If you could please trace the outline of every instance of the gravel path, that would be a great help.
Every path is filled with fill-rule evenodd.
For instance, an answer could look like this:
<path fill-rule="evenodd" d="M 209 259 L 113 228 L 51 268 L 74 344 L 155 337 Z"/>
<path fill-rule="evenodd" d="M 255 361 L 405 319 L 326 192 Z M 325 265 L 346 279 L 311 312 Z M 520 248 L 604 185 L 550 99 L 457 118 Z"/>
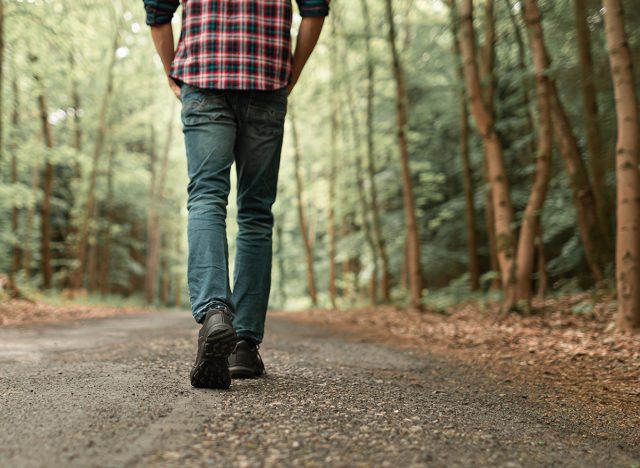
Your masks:
<path fill-rule="evenodd" d="M 576 411 L 550 412 L 542 400 L 530 397 L 531 393 L 503 384 L 483 371 L 437 358 L 329 335 L 327 331 L 295 324 L 279 317 L 271 320 L 263 353 L 269 376 L 260 380 L 235 381 L 229 391 L 191 389 L 187 376 L 194 356 L 197 328 L 186 313 L 164 312 L 153 314 L 0 330 L 0 466 L 221 466 L 452 466 L 640 466 L 640 445 L 615 434 L 615 428 L 585 427 Z"/>

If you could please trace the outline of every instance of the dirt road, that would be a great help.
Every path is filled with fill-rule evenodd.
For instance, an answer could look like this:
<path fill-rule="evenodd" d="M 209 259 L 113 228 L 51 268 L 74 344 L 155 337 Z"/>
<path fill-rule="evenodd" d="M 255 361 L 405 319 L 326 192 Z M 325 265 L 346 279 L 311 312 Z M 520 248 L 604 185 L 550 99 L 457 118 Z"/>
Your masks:
<path fill-rule="evenodd" d="M 640 466 L 640 446 L 609 427 L 586 427 L 572 409 L 550 414 L 543 401 L 487 375 L 483 371 L 431 356 L 330 335 L 327 331 L 296 324 L 280 317 L 272 319 L 262 351 L 269 376 L 260 380 L 234 381 L 230 391 L 196 390 L 189 386 L 188 374 L 194 355 L 197 329 L 187 313 L 161 312 L 154 314 L 70 322 L 0 330 L 0 466 L 222 466 L 481 466 Z"/>

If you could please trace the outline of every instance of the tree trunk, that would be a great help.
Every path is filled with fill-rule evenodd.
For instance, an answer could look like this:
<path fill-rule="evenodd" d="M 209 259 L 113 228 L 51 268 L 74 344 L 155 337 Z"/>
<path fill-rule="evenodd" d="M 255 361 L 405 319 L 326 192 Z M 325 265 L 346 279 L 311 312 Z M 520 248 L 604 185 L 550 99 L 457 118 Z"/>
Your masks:
<path fill-rule="evenodd" d="M 541 223 L 538 223 L 537 241 L 538 255 L 538 287 L 537 291 L 538 297 L 543 298 L 546 292 L 549 279 L 548 274 L 546 268 L 546 258 L 543 237 L 543 232 Z"/>
<path fill-rule="evenodd" d="M 107 171 L 107 187 L 106 216 L 107 226 L 105 232 L 102 251 L 100 288 L 103 296 L 109 292 L 110 274 L 111 227 L 114 220 L 114 169 L 115 149 L 111 146 L 109 153 L 109 157 Z"/>
<path fill-rule="evenodd" d="M 526 55 L 526 50 L 524 40 L 517 19 L 511 0 L 504 0 L 508 10 L 511 23 L 518 50 L 518 68 L 522 75 L 521 83 L 522 91 L 522 106 L 525 111 L 525 117 L 526 121 L 525 128 L 527 135 L 532 135 L 534 131 L 533 117 L 530 108 L 530 89 L 529 70 L 527 66 Z M 533 141 L 530 137 L 521 158 L 522 164 L 528 164 L 530 160 L 534 158 L 536 154 Z"/>
<path fill-rule="evenodd" d="M 157 163 L 156 136 L 153 126 L 151 126 L 150 146 L 149 150 L 150 161 L 149 165 L 150 175 L 150 181 L 149 202 L 147 210 L 147 225 L 146 232 L 147 240 L 146 244 L 145 279 L 145 298 L 147 303 L 151 304 L 155 300 L 157 289 L 160 246 L 160 233 L 159 226 L 160 220 L 155 206 L 157 191 Z"/>
<path fill-rule="evenodd" d="M 370 209 L 364 184 L 363 174 L 364 170 L 363 159 L 361 154 L 362 144 L 360 131 L 356 114 L 355 104 L 353 99 L 354 93 L 350 86 L 350 82 L 347 82 L 346 95 L 350 119 L 350 124 L 353 134 L 354 174 L 356 182 L 364 236 L 371 253 L 373 268 L 372 279 L 369 290 L 369 302 L 372 306 L 377 303 L 378 253 L 372 232 L 369 222 L 369 217 Z M 348 63 L 346 55 L 342 61 Z"/>
<path fill-rule="evenodd" d="M 587 22 L 587 11 L 586 0 L 574 0 L 576 28 L 576 36 L 579 52 L 582 90 L 584 105 L 584 110 L 583 114 L 585 123 L 589 155 L 590 175 L 592 179 L 592 185 L 598 216 L 602 224 L 602 228 L 606 230 L 607 238 L 609 233 L 610 219 L 609 213 L 612 208 L 606 181 L 606 176 L 609 171 L 606 154 L 603 148 L 597 102 L 597 93 L 595 83 L 595 76 L 590 41 L 590 34 Z"/>
<path fill-rule="evenodd" d="M 495 25 L 494 4 L 493 0 L 485 0 L 484 37 L 484 41 L 481 48 L 481 59 L 479 67 L 483 99 L 488 112 L 495 119 L 495 87 L 496 83 L 495 70 L 495 44 L 496 40 Z M 495 218 L 492 205 L 493 191 L 489 176 L 487 163 L 488 159 L 487 152 L 487 145 L 484 146 L 485 155 L 484 159 L 485 181 L 487 188 L 487 199 L 485 211 L 485 219 L 487 223 L 488 229 L 487 229 L 492 271 L 500 271 L 495 223 Z M 496 278 L 491 283 L 491 290 L 499 290 L 501 286 L 501 281 Z"/>
<path fill-rule="evenodd" d="M 337 157 L 337 142 L 339 103 L 337 97 L 337 89 L 338 83 L 336 78 L 337 58 L 337 39 L 336 32 L 335 15 L 331 15 L 330 20 L 331 31 L 330 52 L 331 96 L 331 105 L 332 109 L 331 116 L 330 138 L 329 187 L 328 213 L 329 259 L 329 297 L 333 310 L 337 309 L 336 298 L 337 300 L 337 267 L 336 263 L 337 247 L 337 231 L 335 211 L 336 199 Z"/>
<path fill-rule="evenodd" d="M 305 255 L 307 270 L 307 283 L 310 296 L 313 306 L 317 306 L 317 292 L 315 283 L 313 251 L 310 243 L 306 216 L 303 203 L 303 184 L 300 166 L 301 156 L 295 116 L 291 105 L 289 108 L 289 116 L 291 125 L 294 150 L 294 168 L 296 183 L 296 190 L 298 213 L 300 228 L 304 243 Z"/>
<path fill-rule="evenodd" d="M 616 105 L 618 133 L 617 138 L 617 226 L 616 273 L 618 304 L 617 325 L 622 331 L 640 328 L 640 234 L 640 178 L 638 170 L 640 148 L 638 138 L 640 131 L 639 114 L 632 57 L 625 30 L 623 6 L 621 0 L 603 0 L 604 16 L 611 72 L 613 76 Z"/>
<path fill-rule="evenodd" d="M 182 301 L 181 294 L 182 296 L 182 275 L 176 273 L 174 276 L 174 306 L 177 308 L 181 307 Z M 176 237 L 176 241 L 175 250 L 177 253 L 181 252 L 181 235 L 179 232 Z"/>
<path fill-rule="evenodd" d="M 604 266 L 607 260 L 608 243 L 604 228 L 597 215 L 595 200 L 587 172 L 581 157 L 580 151 L 568 117 L 560 99 L 558 91 L 553 80 L 549 79 L 549 87 L 554 135 L 559 144 L 560 149 L 572 187 L 578 227 L 585 253 L 586 258 L 596 283 L 601 283 L 604 279 Z M 544 64 L 544 68 L 548 69 L 551 62 L 547 52 L 545 44 L 540 12 L 536 1 L 529 1 L 526 21 L 529 32 L 534 60 Z"/>
<path fill-rule="evenodd" d="M 538 112 L 539 116 L 538 149 L 534 182 L 523 217 L 518 244 L 516 263 L 517 293 L 517 300 L 526 302 L 528 309 L 531 301 L 532 292 L 531 292 L 536 243 L 536 238 L 539 231 L 541 213 L 545 199 L 550 178 L 552 150 L 551 109 L 546 63 L 544 59 L 545 54 L 538 49 L 543 46 L 541 38 L 534 33 L 535 29 L 530 28 L 530 41 L 533 52 Z M 526 22 L 532 24 L 536 18 L 531 16 L 537 14 L 537 0 L 524 0 Z"/>
<path fill-rule="evenodd" d="M 495 129 L 493 118 L 483 98 L 480 76 L 475 55 L 475 33 L 473 27 L 473 0 L 463 0 L 461 15 L 460 47 L 463 60 L 463 66 L 471 110 L 484 143 L 487 162 L 488 175 L 492 186 L 492 206 L 495 219 L 496 243 L 504 296 L 503 308 L 507 311 L 512 309 L 515 305 L 515 282 L 513 276 L 513 268 L 515 244 L 515 238 L 512 230 L 513 220 L 513 209 L 504 165 L 503 148 Z"/>
<path fill-rule="evenodd" d="M 396 36 L 395 23 L 393 15 L 392 0 L 385 0 L 388 26 L 388 40 L 391 51 L 392 65 L 396 88 L 397 137 L 400 155 L 404 210 L 407 233 L 408 266 L 410 293 L 410 299 L 412 307 L 419 307 L 422 299 L 423 278 L 421 266 L 420 239 L 416 217 L 416 211 L 414 198 L 412 190 L 412 182 L 407 139 L 408 121 L 408 100 L 404 72 L 396 45 Z"/>
<path fill-rule="evenodd" d="M 3 90 L 4 68 L 5 40 L 4 42 L 4 0 L 0 0 L 0 109 L 3 109 Z M 3 125 L 3 120 L 4 119 L 0 118 L 0 164 L 2 164 L 4 143 L 3 136 L 4 132 Z"/>
<path fill-rule="evenodd" d="M 51 200 L 53 189 L 53 167 L 48 154 L 45 157 L 45 169 L 44 174 L 43 197 L 41 208 L 41 263 L 42 285 L 45 290 L 51 287 L 53 272 L 51 261 L 51 240 L 50 238 L 51 226 L 50 214 L 51 210 Z M 44 93 L 44 86 L 39 76 L 34 73 L 34 80 L 39 84 L 40 92 L 37 98 L 43 138 L 47 150 L 53 149 L 53 134 L 51 126 L 48 120 L 47 102 Z M 35 61 L 35 57 L 31 59 Z"/>
<path fill-rule="evenodd" d="M 167 260 L 166 255 L 162 255 L 161 261 L 162 277 L 161 281 L 160 300 L 161 304 L 164 306 L 168 305 L 170 280 L 169 268 Z"/>
<path fill-rule="evenodd" d="M 377 187 L 375 179 L 376 170 L 374 144 L 374 120 L 375 74 L 375 64 L 371 46 L 371 40 L 372 36 L 371 23 L 367 0 L 361 0 L 364 22 L 365 46 L 365 56 L 367 75 L 366 114 L 367 148 L 367 173 L 370 189 L 373 233 L 379 257 L 381 261 L 381 281 L 380 286 L 383 302 L 388 303 L 392 300 L 390 295 L 391 281 L 388 257 L 381 226 Z"/>
<path fill-rule="evenodd" d="M 146 269 L 145 296 L 148 303 L 152 303 L 156 297 L 161 254 L 161 242 L 162 238 L 160 218 L 158 203 L 162 202 L 165 196 L 165 190 L 169 156 L 172 140 L 176 105 L 173 101 L 166 132 L 166 139 L 161 158 L 159 174 L 157 168 L 156 139 L 153 127 L 151 129 L 151 153 L 150 170 L 151 174 L 150 189 L 150 200 L 147 215 L 147 246 Z"/>
<path fill-rule="evenodd" d="M 480 289 L 479 272 L 475 218 L 475 210 L 473 192 L 473 180 L 470 161 L 469 136 L 469 119 L 466 93 L 464 87 L 464 73 L 462 67 L 461 55 L 457 39 L 458 35 L 458 19 L 454 8 L 451 8 L 450 26 L 454 43 L 453 52 L 456 62 L 458 80 L 462 86 L 459 93 L 460 109 L 460 148 L 462 163 L 463 183 L 465 198 L 465 214 L 467 230 L 467 240 L 470 282 L 471 290 L 476 290 Z"/>
<path fill-rule="evenodd" d="M 277 289 L 279 301 L 282 307 L 286 308 L 287 296 L 286 290 L 287 278 L 284 257 L 283 232 L 282 225 L 278 222 L 275 223 L 276 245 L 276 253 L 275 257 L 277 262 L 278 274 L 278 285 Z"/>
<path fill-rule="evenodd" d="M 19 91 L 17 78 L 17 74 L 14 74 L 12 80 L 13 106 L 11 120 L 11 184 L 15 187 L 18 181 L 17 158 L 18 143 L 19 139 L 18 135 L 20 120 L 20 114 Z M 14 198 L 12 207 L 11 222 L 13 238 L 12 244 L 12 258 L 10 274 L 10 289 L 15 296 L 17 293 L 17 287 L 15 279 L 20 267 L 20 261 L 21 243 L 19 239 L 19 225 L 18 208 Z M 2 0 L 0 0 L 0 10 L 2 7 Z"/>
<path fill-rule="evenodd" d="M 84 280 L 85 264 L 87 255 L 88 241 L 90 234 L 91 225 L 93 220 L 92 215 L 95 211 L 96 197 L 95 191 L 96 185 L 98 165 L 103 149 L 107 131 L 107 118 L 109 103 L 113 90 L 114 73 L 113 73 L 116 61 L 116 51 L 118 47 L 118 36 L 117 32 L 114 36 L 112 45 L 111 56 L 107 71 L 107 81 L 105 91 L 102 100 L 99 115 L 99 119 L 95 142 L 92 157 L 91 167 L 89 177 L 89 184 L 84 216 L 82 220 L 79 232 L 77 261 L 78 259 L 78 265 L 74 275 L 72 283 L 73 287 L 77 289 L 81 287 Z"/>
<path fill-rule="evenodd" d="M 27 211 L 27 216 L 24 242 L 23 247 L 23 270 L 26 280 L 29 280 L 31 273 L 31 261 L 33 246 L 32 247 L 33 228 L 33 224 L 35 212 L 35 200 L 34 203 L 30 205 Z M 37 160 L 33 163 L 31 179 L 31 188 L 32 196 L 36 199 L 40 184 L 40 162 Z"/>

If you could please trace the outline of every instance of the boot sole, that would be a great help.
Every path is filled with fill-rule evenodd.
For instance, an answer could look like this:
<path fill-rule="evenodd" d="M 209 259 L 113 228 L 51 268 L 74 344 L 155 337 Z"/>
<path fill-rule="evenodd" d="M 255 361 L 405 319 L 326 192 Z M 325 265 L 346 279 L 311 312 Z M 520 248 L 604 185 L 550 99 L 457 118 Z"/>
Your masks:
<path fill-rule="evenodd" d="M 235 366 L 228 368 L 232 379 L 246 379 L 259 377 L 265 372 L 259 370 L 257 371 L 252 368 L 241 366 Z"/>
<path fill-rule="evenodd" d="M 234 349 L 237 341 L 237 336 L 234 329 L 230 327 L 221 327 L 210 332 L 203 345 L 203 351 L 199 360 L 194 365 L 191 372 L 191 386 L 199 388 L 229 389 L 231 382 L 231 377 L 229 371 L 228 358 Z"/>

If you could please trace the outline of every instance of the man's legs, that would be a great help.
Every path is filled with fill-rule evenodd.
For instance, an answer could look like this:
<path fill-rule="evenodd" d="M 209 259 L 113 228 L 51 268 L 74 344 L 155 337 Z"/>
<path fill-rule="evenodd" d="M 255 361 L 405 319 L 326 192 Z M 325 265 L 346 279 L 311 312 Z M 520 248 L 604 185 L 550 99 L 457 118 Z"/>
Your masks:
<path fill-rule="evenodd" d="M 287 106 L 287 98 L 286 89 L 276 91 L 257 91 L 247 94 L 246 112 L 238 134 L 235 148 L 238 183 L 237 203 L 238 207 L 238 224 L 239 228 L 236 247 L 233 294 L 233 302 L 235 309 L 234 326 L 239 337 L 249 339 L 256 344 L 262 342 L 271 283 L 272 241 L 273 215 L 271 209 L 276 198 L 278 174 L 282 147 L 284 124 Z"/>
<path fill-rule="evenodd" d="M 226 208 L 230 185 L 230 169 L 234 159 L 234 145 L 237 128 L 235 115 L 223 91 L 208 91 L 184 85 L 182 89 L 182 118 L 187 157 L 189 182 L 188 187 L 188 283 L 193 316 L 201 324 L 210 305 L 220 302 L 233 308 L 228 273 L 228 248 L 226 234 Z"/>

